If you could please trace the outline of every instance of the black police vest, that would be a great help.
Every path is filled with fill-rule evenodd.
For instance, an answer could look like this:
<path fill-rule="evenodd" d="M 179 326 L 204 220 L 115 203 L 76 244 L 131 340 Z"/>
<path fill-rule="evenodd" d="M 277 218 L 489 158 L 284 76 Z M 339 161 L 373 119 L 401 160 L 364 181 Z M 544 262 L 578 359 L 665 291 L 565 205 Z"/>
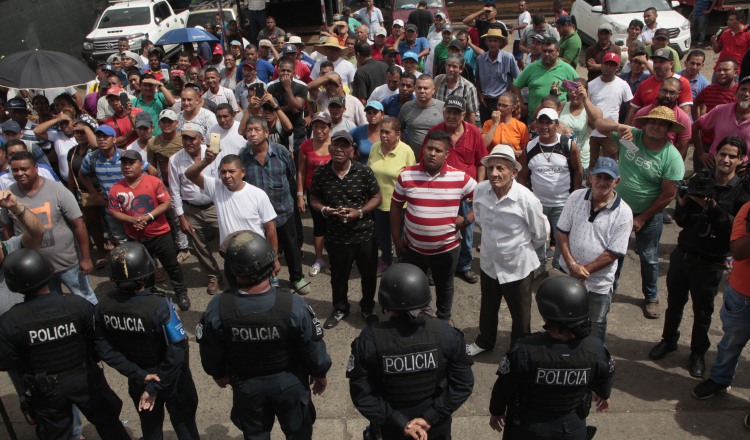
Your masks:
<path fill-rule="evenodd" d="M 531 410 L 538 410 L 545 413 L 566 414 L 576 410 L 588 392 L 596 372 L 597 356 L 597 351 L 601 345 L 601 341 L 594 337 L 588 337 L 581 341 L 579 346 L 564 356 L 553 352 L 548 348 L 550 343 L 554 344 L 553 340 L 543 332 L 529 337 L 524 340 L 527 346 L 530 377 L 521 387 L 520 400 L 524 411 Z"/>
<path fill-rule="evenodd" d="M 115 349 L 132 362 L 144 369 L 156 367 L 164 357 L 165 345 L 163 335 L 158 334 L 153 323 L 153 314 L 164 298 L 154 294 L 138 297 L 138 301 L 118 301 L 112 293 L 104 296 L 99 303 L 99 310 L 103 319 L 106 336 Z"/>
<path fill-rule="evenodd" d="M 10 312 L 14 322 L 18 324 L 23 340 L 23 344 L 19 349 L 24 374 L 35 374 L 39 373 L 56 374 L 79 368 L 88 362 L 88 344 L 84 334 L 85 326 L 80 311 L 68 301 L 63 301 L 63 307 L 53 316 L 40 315 L 33 310 L 33 305 L 26 304 L 12 308 Z"/>
<path fill-rule="evenodd" d="M 380 380 L 382 394 L 393 408 L 401 408 L 415 406 L 430 400 L 438 394 L 445 378 L 445 364 L 440 343 L 444 335 L 438 320 L 426 317 L 421 330 L 416 331 L 408 337 L 399 336 L 392 330 L 404 324 L 392 321 L 375 324 L 372 328 L 380 362 Z"/>
<path fill-rule="evenodd" d="M 270 309 L 263 312 L 243 314 L 235 305 L 236 292 L 230 291 L 222 293 L 219 302 L 219 314 L 223 329 L 223 336 L 225 349 L 228 356 L 230 372 L 241 377 L 252 377 L 273 374 L 288 370 L 292 363 L 294 357 L 289 345 L 292 308 L 292 294 L 287 290 L 276 289 L 276 299 L 274 304 Z"/>

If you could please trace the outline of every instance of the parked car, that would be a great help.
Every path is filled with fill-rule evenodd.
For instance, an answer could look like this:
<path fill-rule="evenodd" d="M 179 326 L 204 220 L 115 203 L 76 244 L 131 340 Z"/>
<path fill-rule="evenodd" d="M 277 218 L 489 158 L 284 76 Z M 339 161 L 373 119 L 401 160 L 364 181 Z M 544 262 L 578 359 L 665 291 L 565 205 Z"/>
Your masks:
<path fill-rule="evenodd" d="M 392 20 L 400 19 L 407 23 L 409 14 L 417 7 L 419 0 L 393 0 L 392 7 Z M 450 19 L 444 0 L 428 0 L 428 10 L 434 15 L 438 12 L 442 12 L 449 23 Z"/>
<path fill-rule="evenodd" d="M 690 23 L 686 18 L 672 9 L 680 4 L 676 0 L 670 3 L 666 0 L 575 0 L 571 9 L 571 14 L 581 39 L 587 44 L 592 45 L 596 43 L 598 29 L 603 23 L 608 22 L 613 26 L 614 32 L 612 39 L 614 43 L 623 46 L 627 38 L 627 29 L 631 20 L 636 19 L 643 21 L 643 11 L 648 8 L 653 7 L 657 9 L 658 16 L 657 21 L 658 27 L 669 29 L 670 45 L 682 58 L 690 49 L 691 40 Z"/>
<path fill-rule="evenodd" d="M 186 27 L 188 19 L 189 11 L 175 12 L 166 0 L 128 0 L 115 2 L 105 9 L 97 20 L 93 30 L 86 37 L 83 44 L 82 57 L 93 66 L 98 61 L 105 59 L 118 50 L 118 38 L 127 37 L 131 50 L 140 53 L 140 46 L 142 41 L 147 39 L 153 41 L 157 40 L 170 30 Z M 166 52 L 170 54 L 179 50 L 180 45 L 172 45 L 164 48 Z"/>

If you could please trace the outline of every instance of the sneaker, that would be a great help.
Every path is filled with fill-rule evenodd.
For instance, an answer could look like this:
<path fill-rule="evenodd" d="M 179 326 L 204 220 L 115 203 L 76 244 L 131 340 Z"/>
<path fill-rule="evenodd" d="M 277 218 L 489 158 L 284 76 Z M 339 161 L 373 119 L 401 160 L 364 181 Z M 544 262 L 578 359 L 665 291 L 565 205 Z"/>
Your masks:
<path fill-rule="evenodd" d="M 708 399 L 712 397 L 717 393 L 721 392 L 725 392 L 729 390 L 731 386 L 716 383 L 711 378 L 702 382 L 695 387 L 691 393 L 694 398 L 701 400 Z"/>
<path fill-rule="evenodd" d="M 185 293 L 176 294 L 176 301 L 178 306 L 181 311 L 185 311 L 189 310 L 191 306 L 191 302 L 186 291 Z"/>
<path fill-rule="evenodd" d="M 316 259 L 314 263 L 311 267 L 309 271 L 309 275 L 310 277 L 314 277 L 318 275 L 325 266 L 324 260 Z"/>
<path fill-rule="evenodd" d="M 669 224 L 673 223 L 673 219 L 671 215 L 665 210 L 664 212 L 663 210 L 663 224 Z"/>
<path fill-rule="evenodd" d="M 331 329 L 337 326 L 339 322 L 349 315 L 349 311 L 334 311 L 326 320 L 324 324 L 324 329 Z"/>
<path fill-rule="evenodd" d="M 390 264 L 386 263 L 382 260 L 379 260 L 377 267 L 377 275 L 378 277 L 382 276 L 383 272 L 390 267 Z"/>
<path fill-rule="evenodd" d="M 218 278 L 216 277 L 210 277 L 209 280 L 206 290 L 207 294 L 210 295 L 214 295 L 220 292 L 220 282 Z"/>
<path fill-rule="evenodd" d="M 269 281 L 270 281 L 271 286 L 275 287 L 279 287 L 279 281 L 278 277 L 271 276 Z"/>
<path fill-rule="evenodd" d="M 380 321 L 378 315 L 371 311 L 367 312 L 363 311 L 362 314 L 363 318 L 368 326 L 378 322 Z"/>
<path fill-rule="evenodd" d="M 477 355 L 483 352 L 487 351 L 487 349 L 479 347 L 476 343 L 471 343 L 473 344 L 467 344 L 466 349 L 467 354 L 472 357 Z"/>
<path fill-rule="evenodd" d="M 660 312 L 658 304 L 658 301 L 654 301 L 644 300 L 643 311 L 645 317 L 649 319 L 658 319 L 660 316 Z"/>
<path fill-rule="evenodd" d="M 293 290 L 300 295 L 304 296 L 310 293 L 310 289 L 309 287 L 310 283 L 308 282 L 303 278 L 302 278 L 297 281 L 293 283 Z"/>
<path fill-rule="evenodd" d="M 180 250 L 177 256 L 177 259 L 178 263 L 182 263 L 188 259 L 189 259 L 191 255 L 189 251 L 190 250 L 185 249 L 181 250 Z"/>

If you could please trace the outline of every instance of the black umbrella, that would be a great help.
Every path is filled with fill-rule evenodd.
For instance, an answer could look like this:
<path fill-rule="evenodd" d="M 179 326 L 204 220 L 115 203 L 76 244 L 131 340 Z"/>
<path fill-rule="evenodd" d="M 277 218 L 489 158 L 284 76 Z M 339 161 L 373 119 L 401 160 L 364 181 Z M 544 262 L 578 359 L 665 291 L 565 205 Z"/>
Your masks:
<path fill-rule="evenodd" d="M 0 86 L 22 89 L 40 89 L 61 88 L 83 84 L 95 78 L 95 73 L 91 71 L 87 65 L 70 55 L 58 52 L 39 50 L 30 50 L 11 54 L 0 61 Z"/>

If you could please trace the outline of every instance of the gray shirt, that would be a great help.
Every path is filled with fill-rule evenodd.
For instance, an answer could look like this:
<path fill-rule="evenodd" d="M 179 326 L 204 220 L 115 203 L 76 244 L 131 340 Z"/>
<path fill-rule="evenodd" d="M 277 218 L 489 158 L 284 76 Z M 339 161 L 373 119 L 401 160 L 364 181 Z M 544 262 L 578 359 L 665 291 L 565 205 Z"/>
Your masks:
<path fill-rule="evenodd" d="M 402 128 L 402 132 L 408 132 L 408 136 L 404 140 L 414 151 L 415 157 L 419 157 L 422 144 L 427 132 L 431 128 L 443 121 L 443 112 L 444 102 L 436 99 L 432 99 L 429 105 L 424 108 L 419 106 L 415 100 L 404 104 L 399 114 L 398 118 Z"/>

